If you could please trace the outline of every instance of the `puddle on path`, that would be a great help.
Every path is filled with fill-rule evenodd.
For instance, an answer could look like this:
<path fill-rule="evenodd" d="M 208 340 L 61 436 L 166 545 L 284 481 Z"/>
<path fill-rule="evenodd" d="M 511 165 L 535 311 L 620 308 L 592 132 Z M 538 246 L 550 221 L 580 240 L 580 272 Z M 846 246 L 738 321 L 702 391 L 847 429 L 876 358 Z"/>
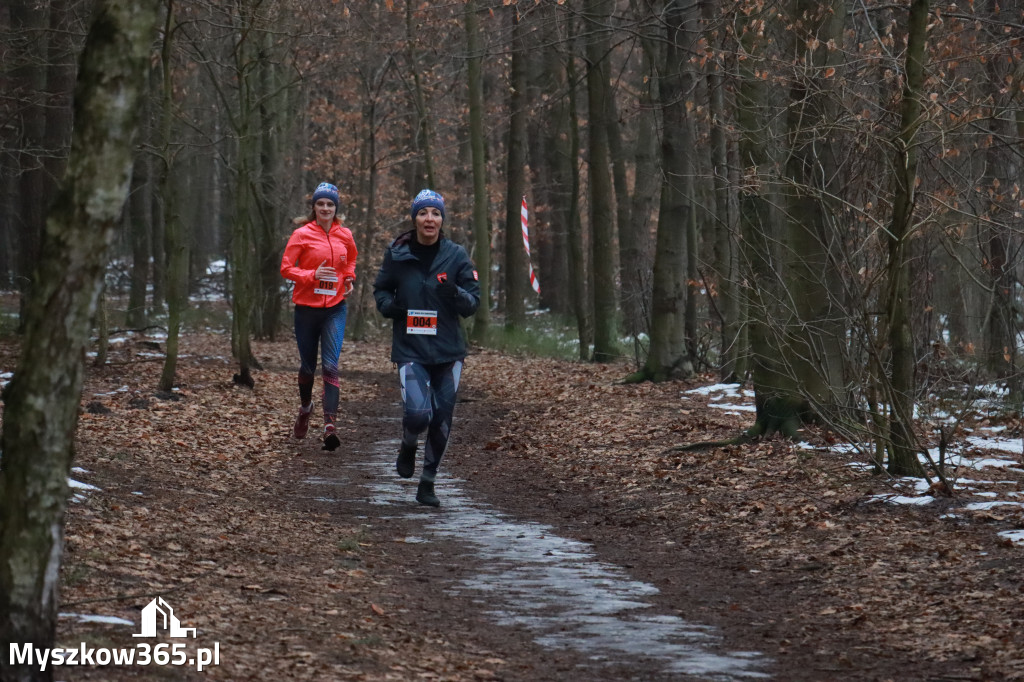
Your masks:
<path fill-rule="evenodd" d="M 415 478 L 403 483 L 393 472 L 393 454 L 397 449 L 397 441 L 374 443 L 370 460 L 345 465 L 365 475 L 369 467 L 378 473 L 374 480 L 359 482 L 369 490 L 371 504 L 393 508 L 393 515 L 422 520 L 422 535 L 406 541 L 430 542 L 432 538 L 455 539 L 479 558 L 482 572 L 457 583 L 450 589 L 481 604 L 481 609 L 499 624 L 528 629 L 540 645 L 580 651 L 598 666 L 605 661 L 620 664 L 632 658 L 660 661 L 666 673 L 693 675 L 705 680 L 767 679 L 767 659 L 758 652 L 718 652 L 721 639 L 716 629 L 659 611 L 652 597 L 659 592 L 655 586 L 633 579 L 623 568 L 598 560 L 589 544 L 557 535 L 553 526 L 519 521 L 487 504 L 475 501 L 461 489 L 461 480 L 443 475 L 438 489 L 443 505 L 441 510 L 429 510 L 414 502 Z M 350 484 L 348 480 L 311 477 L 305 483 L 332 488 Z"/>

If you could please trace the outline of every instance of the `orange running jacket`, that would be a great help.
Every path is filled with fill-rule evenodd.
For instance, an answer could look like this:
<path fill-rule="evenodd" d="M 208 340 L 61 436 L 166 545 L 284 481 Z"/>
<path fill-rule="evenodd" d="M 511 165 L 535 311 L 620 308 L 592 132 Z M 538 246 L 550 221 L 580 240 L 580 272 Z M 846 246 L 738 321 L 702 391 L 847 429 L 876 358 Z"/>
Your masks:
<path fill-rule="evenodd" d="M 333 306 L 344 300 L 345 280 L 355 280 L 357 250 L 351 231 L 335 219 L 328 234 L 313 220 L 293 232 L 285 248 L 280 269 L 281 275 L 295 283 L 292 299 L 294 304 L 320 308 Z M 322 264 L 334 267 L 338 275 L 337 292 L 333 296 L 313 293 L 317 286 L 315 271 Z"/>

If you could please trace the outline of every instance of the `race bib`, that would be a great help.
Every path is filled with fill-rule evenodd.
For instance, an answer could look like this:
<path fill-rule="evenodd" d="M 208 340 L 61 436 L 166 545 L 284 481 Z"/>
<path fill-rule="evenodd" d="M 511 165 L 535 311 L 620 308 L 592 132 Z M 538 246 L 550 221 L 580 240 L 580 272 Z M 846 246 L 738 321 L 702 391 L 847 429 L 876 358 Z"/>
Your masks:
<path fill-rule="evenodd" d="M 334 296 L 337 292 L 338 281 L 337 277 L 326 277 L 318 280 L 314 293 L 320 295 Z"/>
<path fill-rule="evenodd" d="M 437 310 L 408 310 L 407 315 L 407 334 L 430 335 L 437 336 Z"/>

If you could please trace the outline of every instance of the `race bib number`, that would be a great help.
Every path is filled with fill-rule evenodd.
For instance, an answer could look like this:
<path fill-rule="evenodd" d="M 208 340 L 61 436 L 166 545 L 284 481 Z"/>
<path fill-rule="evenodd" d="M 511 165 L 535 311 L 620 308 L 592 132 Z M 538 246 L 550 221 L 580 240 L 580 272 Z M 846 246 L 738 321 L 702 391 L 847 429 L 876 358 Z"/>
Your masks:
<path fill-rule="evenodd" d="M 407 317 L 407 334 L 430 335 L 437 336 L 437 310 L 408 310 Z"/>
<path fill-rule="evenodd" d="M 314 289 L 314 293 L 320 295 L 334 296 L 337 292 L 338 279 L 335 277 L 329 277 L 327 278 L 323 278 L 318 280 L 316 288 Z"/>

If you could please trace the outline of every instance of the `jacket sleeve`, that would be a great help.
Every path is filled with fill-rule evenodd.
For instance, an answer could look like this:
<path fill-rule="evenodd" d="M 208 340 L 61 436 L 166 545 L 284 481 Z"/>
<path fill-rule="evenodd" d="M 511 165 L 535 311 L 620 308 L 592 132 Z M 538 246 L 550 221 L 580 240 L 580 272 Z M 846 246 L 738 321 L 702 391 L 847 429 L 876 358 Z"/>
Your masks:
<path fill-rule="evenodd" d="M 354 238 L 351 231 L 346 229 L 344 233 L 344 238 L 347 254 L 345 267 L 342 273 L 342 280 L 349 279 L 355 280 L 356 276 L 356 265 L 358 252 Z"/>
<path fill-rule="evenodd" d="M 375 302 L 378 310 L 385 318 L 399 319 L 407 312 L 396 303 L 397 285 L 390 249 L 386 249 L 381 266 L 373 285 Z"/>
<path fill-rule="evenodd" d="M 459 289 L 459 294 L 455 301 L 455 308 L 459 315 L 465 318 L 472 316 L 476 311 L 480 303 L 480 290 L 477 272 L 474 265 L 463 249 L 456 275 L 456 283 Z"/>
<path fill-rule="evenodd" d="M 301 285 L 312 286 L 315 278 L 315 269 L 311 270 L 298 267 L 297 263 L 303 249 L 302 241 L 297 235 L 299 231 L 295 231 L 291 236 L 285 248 L 280 268 L 280 272 L 283 277 L 296 283 Z"/>

